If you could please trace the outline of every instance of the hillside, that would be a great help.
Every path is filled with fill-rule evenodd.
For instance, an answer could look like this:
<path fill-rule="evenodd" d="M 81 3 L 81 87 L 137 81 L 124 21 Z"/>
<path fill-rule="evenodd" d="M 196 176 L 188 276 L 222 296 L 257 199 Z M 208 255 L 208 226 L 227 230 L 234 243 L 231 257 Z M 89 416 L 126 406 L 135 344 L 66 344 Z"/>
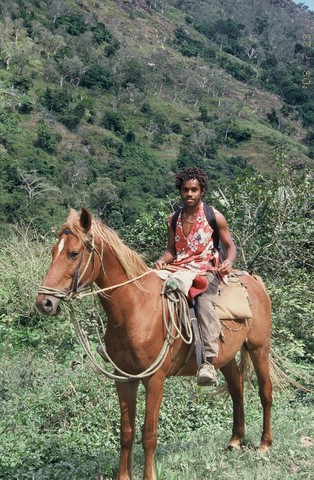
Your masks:
<path fill-rule="evenodd" d="M 299 169 L 313 165 L 314 149 L 313 119 L 314 15 L 291 1 L 245 0 L 220 2 L 216 0 L 126 1 L 25 0 L 14 3 L 1 2 L 0 106 L 0 206 L 2 226 L 23 220 L 45 230 L 64 219 L 64 212 L 70 207 L 90 207 L 116 229 L 135 220 L 140 212 L 151 209 L 167 196 L 176 197 L 172 185 L 172 172 L 186 165 L 195 164 L 203 167 L 211 177 L 213 187 L 231 182 L 252 166 L 269 175 L 276 155 L 282 154 Z"/>

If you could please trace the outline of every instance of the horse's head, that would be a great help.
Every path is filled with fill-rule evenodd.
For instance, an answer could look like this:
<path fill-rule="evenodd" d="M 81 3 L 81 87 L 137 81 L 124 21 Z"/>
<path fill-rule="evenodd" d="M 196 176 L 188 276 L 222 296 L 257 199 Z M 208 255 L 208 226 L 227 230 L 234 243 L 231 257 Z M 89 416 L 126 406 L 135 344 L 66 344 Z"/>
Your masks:
<path fill-rule="evenodd" d="M 52 260 L 50 268 L 39 290 L 36 300 L 36 305 L 41 312 L 48 315 L 54 315 L 59 313 L 59 304 L 62 299 L 68 299 L 93 283 L 97 276 L 99 271 L 101 260 L 101 255 L 95 246 L 92 231 L 92 219 L 91 215 L 87 210 L 83 208 L 80 214 L 72 209 L 66 223 L 60 231 L 57 244 L 52 249 Z"/>

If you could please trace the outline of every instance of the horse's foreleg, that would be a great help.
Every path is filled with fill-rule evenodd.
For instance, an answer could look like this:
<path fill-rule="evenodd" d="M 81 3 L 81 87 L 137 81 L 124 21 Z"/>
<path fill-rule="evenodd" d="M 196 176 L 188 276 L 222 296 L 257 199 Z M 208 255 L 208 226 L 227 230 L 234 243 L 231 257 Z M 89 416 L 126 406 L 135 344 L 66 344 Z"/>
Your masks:
<path fill-rule="evenodd" d="M 243 398 L 243 377 L 239 370 L 235 359 L 234 359 L 228 363 L 228 364 L 221 368 L 221 370 L 226 379 L 229 391 L 232 398 L 233 406 L 233 425 L 232 436 L 226 448 L 230 449 L 235 448 L 240 448 L 240 444 L 241 440 L 244 435 L 245 431 L 244 399 Z"/>
<path fill-rule="evenodd" d="M 119 399 L 121 416 L 120 433 L 120 444 L 121 444 L 119 469 L 117 477 L 117 480 L 130 480 L 132 477 L 133 451 L 132 452 L 135 432 L 136 397 L 139 381 L 126 382 L 128 383 L 120 382 L 116 382 Z"/>
<path fill-rule="evenodd" d="M 258 379 L 259 389 L 259 394 L 263 409 L 263 431 L 259 450 L 266 450 L 272 445 L 271 420 L 272 392 L 272 384 L 270 379 L 269 356 L 269 348 L 265 347 L 259 347 L 253 349 L 249 347 L 249 351 L 255 370 Z"/>
<path fill-rule="evenodd" d="M 162 400 L 164 382 L 164 378 L 156 375 L 144 382 L 143 381 L 146 391 L 146 409 L 144 427 L 142 437 L 142 443 L 145 454 L 145 463 L 144 480 L 156 480 L 155 465 L 155 452 L 157 445 L 157 434 L 159 414 L 160 407 Z"/>

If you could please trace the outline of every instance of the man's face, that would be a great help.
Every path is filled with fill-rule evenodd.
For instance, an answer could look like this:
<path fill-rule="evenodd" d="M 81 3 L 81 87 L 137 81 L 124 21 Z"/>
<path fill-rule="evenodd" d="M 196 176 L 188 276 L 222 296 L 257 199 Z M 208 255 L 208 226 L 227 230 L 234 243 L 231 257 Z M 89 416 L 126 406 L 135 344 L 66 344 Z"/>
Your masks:
<path fill-rule="evenodd" d="M 180 191 L 180 195 L 185 207 L 192 208 L 197 206 L 201 200 L 203 195 L 203 191 L 201 190 L 201 186 L 199 180 L 195 179 L 191 179 L 184 182 L 181 186 Z"/>

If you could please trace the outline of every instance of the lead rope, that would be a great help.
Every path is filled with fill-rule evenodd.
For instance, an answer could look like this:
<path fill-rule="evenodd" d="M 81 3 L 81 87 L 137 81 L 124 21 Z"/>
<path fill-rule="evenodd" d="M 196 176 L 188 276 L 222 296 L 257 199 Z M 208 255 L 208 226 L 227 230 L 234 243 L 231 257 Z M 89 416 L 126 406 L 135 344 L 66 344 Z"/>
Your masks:
<path fill-rule="evenodd" d="M 125 372 L 118 367 L 109 356 L 103 343 L 101 337 L 99 330 L 99 326 L 96 324 L 97 337 L 102 351 L 108 362 L 113 366 L 115 370 L 122 375 L 117 375 L 110 372 L 99 366 L 99 365 L 91 349 L 87 334 L 82 328 L 75 315 L 73 306 L 70 304 L 71 317 L 71 321 L 74 326 L 77 336 L 88 358 L 98 371 L 107 377 L 114 380 L 124 382 L 145 378 L 155 373 L 163 364 L 168 354 L 171 343 L 171 335 L 167 332 L 162 348 L 158 356 L 151 366 L 144 371 L 136 375 Z M 103 333 L 105 330 L 102 319 L 98 317 Z"/>
<path fill-rule="evenodd" d="M 169 351 L 170 347 L 174 340 L 181 338 L 184 343 L 191 344 L 193 340 L 193 335 L 189 319 L 187 302 L 183 294 L 178 289 L 175 294 L 173 291 L 161 291 L 162 312 L 163 323 L 166 329 L 167 333 L 161 350 L 155 361 L 145 371 L 135 375 L 130 374 L 120 369 L 113 361 L 108 354 L 101 338 L 98 324 L 95 322 L 97 337 L 104 355 L 107 360 L 120 375 L 113 374 L 99 365 L 93 354 L 87 334 L 82 328 L 76 317 L 73 305 L 70 302 L 70 317 L 79 341 L 90 361 L 98 371 L 113 380 L 124 382 L 140 379 L 150 376 L 160 369 L 166 358 Z M 68 292 L 43 286 L 39 288 L 38 293 L 53 296 L 68 301 L 76 299 L 80 299 L 86 296 L 92 295 L 92 304 L 94 304 L 94 295 L 103 293 L 136 281 L 142 278 L 153 271 L 149 270 L 138 276 L 122 283 L 101 289 L 97 287 L 89 292 L 81 292 L 76 294 L 72 290 Z M 180 314 L 185 320 L 186 339 L 182 332 L 182 323 L 180 320 Z M 167 322 L 167 318 L 164 298 L 166 297 L 169 314 L 169 322 Z M 102 319 L 98 316 L 103 335 L 105 332 L 105 328 Z"/>

